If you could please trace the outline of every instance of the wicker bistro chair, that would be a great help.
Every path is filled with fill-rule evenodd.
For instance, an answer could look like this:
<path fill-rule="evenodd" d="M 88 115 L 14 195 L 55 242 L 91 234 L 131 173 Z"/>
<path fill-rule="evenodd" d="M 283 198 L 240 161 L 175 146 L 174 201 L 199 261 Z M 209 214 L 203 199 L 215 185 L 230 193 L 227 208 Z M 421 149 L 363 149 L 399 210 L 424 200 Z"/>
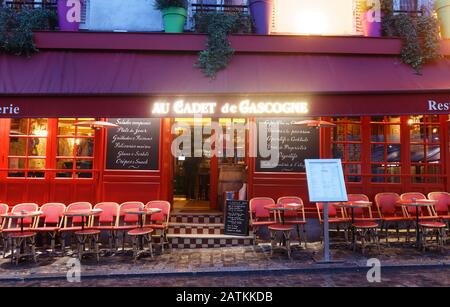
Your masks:
<path fill-rule="evenodd" d="M 70 235 L 69 242 L 69 246 L 71 246 L 72 240 L 72 236 L 75 232 L 83 230 L 81 226 L 82 221 L 82 217 L 74 217 L 64 216 L 62 224 L 59 230 L 61 237 L 61 248 L 63 257 L 65 255 L 66 241 L 67 235 Z M 82 210 L 88 210 L 92 209 L 91 203 L 87 202 L 75 202 L 68 205 L 66 209 L 66 213 L 67 212 Z M 88 225 L 90 225 L 90 221 L 88 221 Z"/>
<path fill-rule="evenodd" d="M 119 209 L 119 215 L 117 221 L 117 225 L 115 228 L 117 232 L 122 231 L 122 251 L 126 250 L 125 249 L 126 236 L 128 231 L 135 229 L 139 227 L 139 217 L 134 214 L 127 214 L 124 210 L 131 209 L 139 209 L 145 207 L 144 203 L 137 201 L 128 201 L 120 204 Z M 116 232 L 116 241 L 119 236 Z"/>
<path fill-rule="evenodd" d="M 391 226 L 395 226 L 398 242 L 400 239 L 400 230 L 401 226 L 405 226 L 407 231 L 406 232 L 406 237 L 409 242 L 409 237 L 411 225 L 411 220 L 405 211 L 396 204 L 400 200 L 400 196 L 397 193 L 387 192 L 385 193 L 379 193 L 375 195 L 375 202 L 381 222 L 380 228 L 381 228 L 382 233 L 384 229 L 386 242 L 387 244 L 389 240 L 389 230 Z"/>
<path fill-rule="evenodd" d="M 302 230 L 304 243 L 306 249 L 307 245 L 306 220 L 305 214 L 305 210 L 303 201 L 300 197 L 292 196 L 284 196 L 286 197 L 281 197 L 277 199 L 277 204 L 287 204 L 291 203 L 300 204 L 301 206 L 298 211 L 286 211 L 284 214 L 286 224 L 292 225 L 296 226 L 297 233 L 298 235 L 299 245 L 301 245 L 301 240 L 300 229 Z"/>
<path fill-rule="evenodd" d="M 51 250 L 53 254 L 55 251 L 56 237 L 57 239 L 62 222 L 64 218 L 64 213 L 66 209 L 65 204 L 59 203 L 46 203 L 39 208 L 44 213 L 38 217 L 37 227 L 33 230 L 39 233 L 49 234 L 51 239 Z"/>
<path fill-rule="evenodd" d="M 119 204 L 115 202 L 103 202 L 97 203 L 94 207 L 94 209 L 100 209 L 103 211 L 98 215 L 92 217 L 92 228 L 101 231 L 107 231 L 108 235 L 109 252 L 113 252 L 113 249 L 117 250 L 117 230 L 119 211 Z"/>
<path fill-rule="evenodd" d="M 361 250 L 363 255 L 368 242 L 374 242 L 379 252 L 380 250 L 378 231 L 379 226 L 372 214 L 372 210 L 370 206 L 369 207 L 359 208 L 354 208 L 354 223 L 350 226 L 352 226 L 355 232 L 356 242 L 360 242 L 361 246 Z M 366 195 L 362 194 L 348 194 L 348 201 L 369 201 L 369 199 Z M 349 213 L 344 209 L 346 216 L 349 217 Z M 356 244 L 354 244 L 352 249 L 356 250 Z"/>
<path fill-rule="evenodd" d="M 350 219 L 346 217 L 344 212 L 341 208 L 338 214 L 338 210 L 331 202 L 328 206 L 328 213 L 329 217 L 328 221 L 330 226 L 334 225 L 339 234 L 341 227 L 343 230 L 345 239 L 348 243 L 348 230 L 350 222 Z M 324 219 L 323 221 L 323 215 L 324 203 L 316 203 L 316 207 L 319 221 L 323 226 Z M 323 239 L 323 227 L 322 230 L 321 243 Z"/>
<path fill-rule="evenodd" d="M 160 234 L 160 244 L 162 253 L 164 253 L 164 246 L 166 245 L 170 247 L 169 242 L 167 236 L 169 225 L 171 206 L 170 202 L 159 200 L 154 200 L 156 201 L 151 201 L 146 204 L 146 208 L 158 208 L 162 210 L 160 213 L 156 213 L 152 214 L 150 220 L 145 224 L 155 230 L 158 230 Z"/>
<path fill-rule="evenodd" d="M 23 219 L 23 225 L 21 225 L 22 221 L 21 219 L 8 219 L 6 223 L 7 227 L 3 229 L 3 233 L 7 235 L 6 238 L 7 242 L 3 242 L 11 247 L 11 262 L 16 262 L 17 265 L 20 258 L 24 256 L 32 256 L 35 263 L 37 261 L 36 256 L 36 233 L 33 229 L 36 227 L 37 217 L 29 217 Z M 34 203 L 23 203 L 17 205 L 12 208 L 11 212 L 32 211 L 38 211 L 38 205 Z M 22 226 L 24 231 L 20 231 Z"/>
<path fill-rule="evenodd" d="M 275 202 L 272 198 L 262 197 L 257 197 L 250 200 L 249 205 L 250 226 L 253 232 L 253 244 L 256 245 L 256 239 L 257 233 L 261 227 L 267 227 L 271 225 L 276 224 L 275 214 L 271 215 L 270 211 L 263 207 L 267 205 L 275 204 Z"/>
<path fill-rule="evenodd" d="M 3 256 L 5 256 L 7 247 L 6 241 L 3 234 L 3 230 L 5 225 L 6 219 L 2 218 L 1 215 L 8 213 L 9 209 L 9 206 L 6 204 L 0 204 L 0 241 L 2 242 L 3 246 Z"/>
<path fill-rule="evenodd" d="M 437 201 L 437 203 L 432 207 L 434 211 L 434 214 L 437 215 L 440 220 L 446 223 L 448 228 L 450 225 L 450 193 L 446 192 L 430 192 L 428 195 L 428 199 Z"/>

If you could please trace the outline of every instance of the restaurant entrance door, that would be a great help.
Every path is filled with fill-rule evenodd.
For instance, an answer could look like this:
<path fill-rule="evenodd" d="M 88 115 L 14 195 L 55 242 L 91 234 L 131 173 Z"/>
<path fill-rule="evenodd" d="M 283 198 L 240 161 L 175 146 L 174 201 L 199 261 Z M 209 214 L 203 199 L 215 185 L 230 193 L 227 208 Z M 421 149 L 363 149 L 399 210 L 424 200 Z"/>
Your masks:
<path fill-rule="evenodd" d="M 204 118 L 175 118 L 173 124 L 176 125 L 172 128 L 173 146 L 180 150 L 172 153 L 173 157 L 173 185 L 174 189 L 173 198 L 174 208 L 187 211 L 198 210 L 216 210 L 223 207 L 219 202 L 223 201 L 223 189 L 230 186 L 220 182 L 220 172 L 224 167 L 239 164 L 243 170 L 246 164 L 245 153 L 246 135 L 243 129 L 239 130 L 244 132 L 240 133 L 230 127 L 230 123 L 245 125 L 246 119 L 222 118 L 218 119 Z M 231 143 L 234 150 L 228 150 Z M 216 132 L 219 128 L 221 133 Z"/>

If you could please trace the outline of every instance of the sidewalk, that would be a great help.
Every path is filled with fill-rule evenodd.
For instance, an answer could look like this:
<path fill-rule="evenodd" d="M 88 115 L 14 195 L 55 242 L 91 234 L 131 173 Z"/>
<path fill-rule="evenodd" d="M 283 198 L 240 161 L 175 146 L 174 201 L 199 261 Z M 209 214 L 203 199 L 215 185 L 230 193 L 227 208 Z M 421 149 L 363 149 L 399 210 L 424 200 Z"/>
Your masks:
<path fill-rule="evenodd" d="M 376 249 L 366 251 L 365 255 L 350 250 L 342 244 L 332 246 L 332 258 L 343 262 L 327 264 L 318 264 L 313 258 L 321 258 L 321 243 L 309 243 L 307 249 L 294 246 L 291 260 L 282 252 L 275 252 L 273 257 L 270 256 L 270 246 L 266 244 L 255 247 L 248 246 L 202 249 L 175 249 L 162 255 L 155 255 L 154 260 L 149 257 L 141 258 L 134 264 L 130 253 L 125 254 L 121 253 L 110 256 L 101 256 L 99 264 L 92 258 L 83 259 L 81 277 L 115 277 L 124 276 L 133 277 L 163 274 L 203 274 L 223 272 L 237 273 L 250 272 L 287 272 L 339 270 L 355 270 L 366 267 L 368 258 L 378 258 L 383 268 L 394 267 L 427 267 L 450 266 L 450 253 L 448 249 L 444 252 L 432 251 L 422 252 L 410 247 L 398 246 L 382 247 L 382 251 L 378 254 Z M 0 258 L 0 281 L 66 278 L 69 256 L 52 258 L 44 255 L 39 255 L 37 264 L 27 261 L 16 265 L 10 263 L 9 259 Z"/>

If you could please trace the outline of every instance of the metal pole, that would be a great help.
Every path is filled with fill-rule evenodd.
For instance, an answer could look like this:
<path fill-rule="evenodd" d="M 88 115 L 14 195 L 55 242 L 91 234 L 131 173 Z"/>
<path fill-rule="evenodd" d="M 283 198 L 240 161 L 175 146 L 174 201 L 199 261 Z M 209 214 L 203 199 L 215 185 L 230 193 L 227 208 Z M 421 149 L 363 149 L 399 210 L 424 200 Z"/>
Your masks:
<path fill-rule="evenodd" d="M 323 224 L 324 230 L 324 260 L 325 262 L 329 262 L 330 261 L 329 246 L 329 224 L 328 220 L 329 216 L 328 211 L 328 204 L 329 203 L 325 202 L 323 207 L 324 209 L 324 226 Z"/>

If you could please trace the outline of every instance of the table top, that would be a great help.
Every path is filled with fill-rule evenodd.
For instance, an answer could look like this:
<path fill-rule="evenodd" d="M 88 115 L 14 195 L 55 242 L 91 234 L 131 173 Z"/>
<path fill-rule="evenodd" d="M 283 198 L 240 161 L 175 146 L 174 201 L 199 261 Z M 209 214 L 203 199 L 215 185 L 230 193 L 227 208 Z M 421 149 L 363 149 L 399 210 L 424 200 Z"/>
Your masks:
<path fill-rule="evenodd" d="M 423 199 L 417 199 L 415 200 L 399 200 L 397 203 L 398 206 L 416 206 L 414 207 L 429 206 L 433 205 L 438 201 L 433 200 Z"/>
<path fill-rule="evenodd" d="M 43 212 L 41 211 L 21 211 L 17 212 L 13 212 L 2 214 L 1 216 L 5 218 L 25 218 L 38 216 L 43 214 Z"/>
<path fill-rule="evenodd" d="M 265 209 L 270 210 L 284 211 L 291 210 L 297 210 L 302 207 L 302 205 L 297 203 L 289 203 L 283 205 L 273 204 L 264 206 Z"/>
<path fill-rule="evenodd" d="M 128 214 L 146 215 L 152 215 L 150 214 L 160 213 L 162 210 L 159 208 L 145 208 L 143 209 L 136 208 L 132 209 L 125 209 L 124 212 Z"/>
<path fill-rule="evenodd" d="M 89 209 L 85 210 L 73 210 L 68 212 L 64 212 L 64 215 L 67 216 L 73 217 L 80 216 L 91 216 L 99 214 L 104 210 L 101 209 Z"/>
<path fill-rule="evenodd" d="M 372 202 L 368 201 L 347 201 L 349 202 L 336 203 L 335 206 L 347 208 L 366 208 L 371 206 L 372 204 Z"/>

